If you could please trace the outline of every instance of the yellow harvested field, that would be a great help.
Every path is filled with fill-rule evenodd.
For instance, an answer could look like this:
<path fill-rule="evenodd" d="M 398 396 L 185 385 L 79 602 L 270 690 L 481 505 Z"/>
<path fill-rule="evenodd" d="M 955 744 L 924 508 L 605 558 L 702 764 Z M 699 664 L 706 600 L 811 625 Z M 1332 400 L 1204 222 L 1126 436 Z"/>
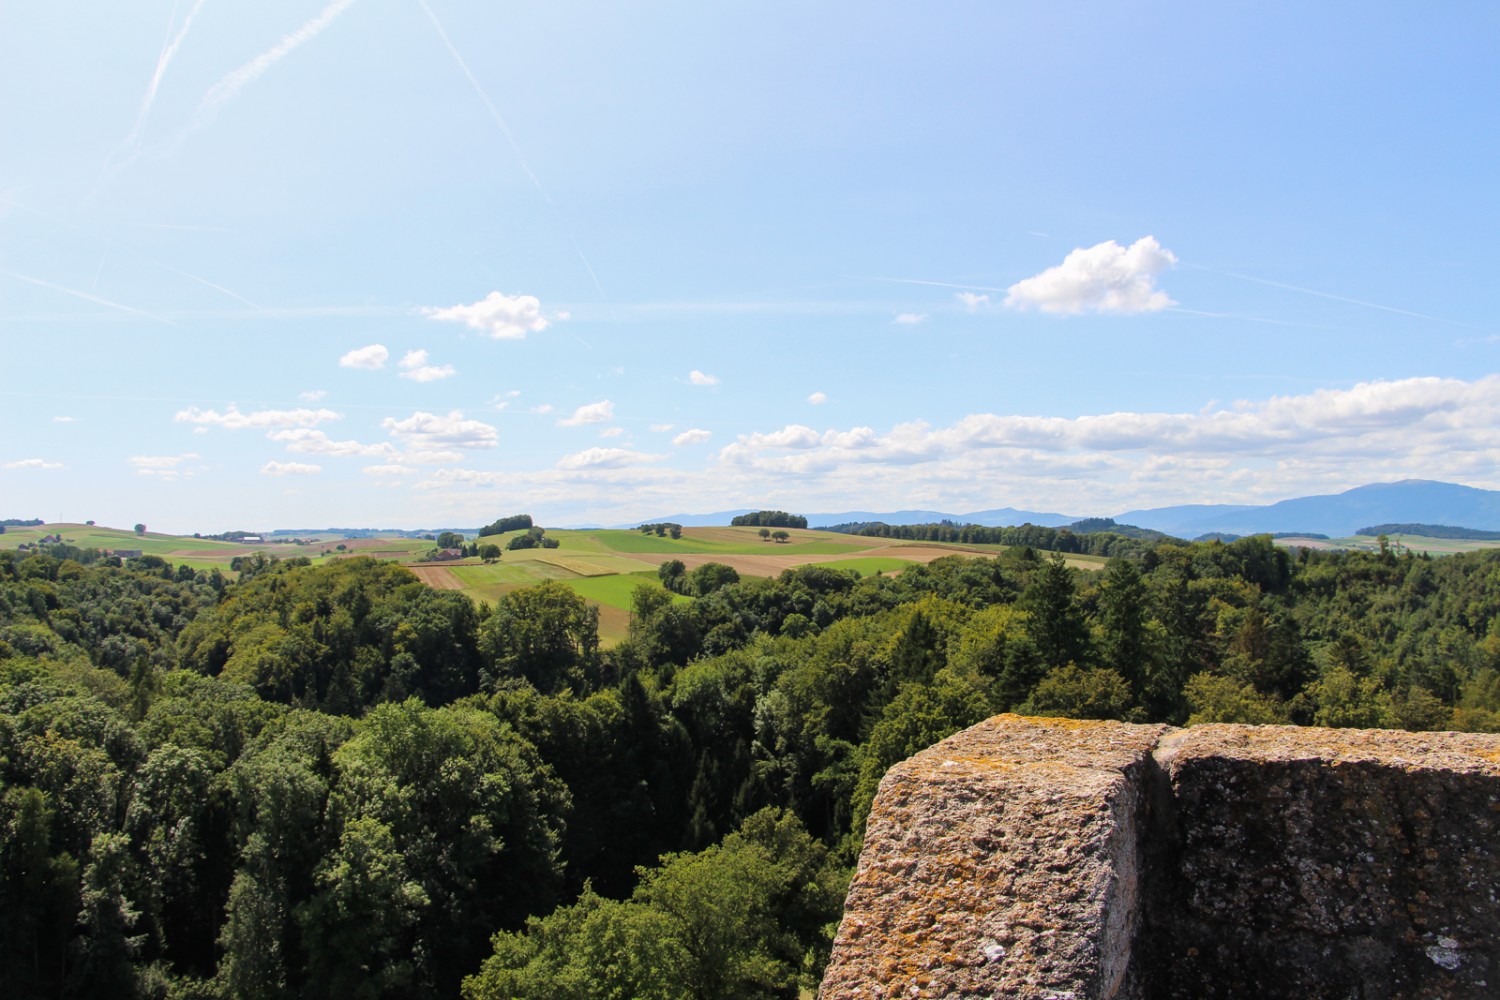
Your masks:
<path fill-rule="evenodd" d="M 434 589 L 443 590 L 464 590 L 465 586 L 449 567 L 426 565 L 408 567 L 421 581 Z"/>

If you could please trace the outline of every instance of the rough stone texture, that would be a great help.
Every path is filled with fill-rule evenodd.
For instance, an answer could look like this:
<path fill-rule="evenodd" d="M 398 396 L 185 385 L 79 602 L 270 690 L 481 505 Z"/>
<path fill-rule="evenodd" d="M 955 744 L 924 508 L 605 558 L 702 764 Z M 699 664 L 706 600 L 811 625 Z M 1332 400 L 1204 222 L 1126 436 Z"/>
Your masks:
<path fill-rule="evenodd" d="M 892 769 L 881 783 L 821 994 L 824 998 L 1116 996 L 1130 974 L 1129 949 L 1138 915 L 1139 825 L 1153 748 L 1164 728 L 1000 716 L 948 739 Z"/>
<path fill-rule="evenodd" d="M 1161 996 L 1187 998 L 1259 996 L 1332 996 L 1380 999 L 1500 997 L 1500 739 L 1465 735 L 1213 725 L 1175 733 L 1159 756 L 1169 778 L 1177 814 L 1175 864 L 1163 874 L 1158 910 L 1150 918 Z"/>
<path fill-rule="evenodd" d="M 892 769 L 880 786 L 821 998 L 990 997 L 1146 1000 L 1228 997 L 1330 997 L 1383 1000 L 1500 997 L 1500 737 L 1209 725 L 1188 730 L 1001 716 L 952 737 Z"/>

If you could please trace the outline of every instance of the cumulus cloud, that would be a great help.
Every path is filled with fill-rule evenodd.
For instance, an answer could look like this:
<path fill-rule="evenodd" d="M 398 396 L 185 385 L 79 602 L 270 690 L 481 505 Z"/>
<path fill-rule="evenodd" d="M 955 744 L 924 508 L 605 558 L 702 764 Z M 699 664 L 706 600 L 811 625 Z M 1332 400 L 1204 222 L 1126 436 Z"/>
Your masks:
<path fill-rule="evenodd" d="M 365 475 L 381 476 L 404 475 L 414 473 L 415 468 L 398 464 L 382 464 L 363 467 L 362 471 Z"/>
<path fill-rule="evenodd" d="M 536 405 L 530 408 L 530 412 L 534 414 L 545 415 L 554 411 L 554 405 L 545 403 Z"/>
<path fill-rule="evenodd" d="M 196 453 L 184 453 L 179 455 L 161 456 L 134 456 L 128 459 L 129 463 L 139 471 L 169 469 L 175 468 L 186 462 L 198 459 L 200 456 Z"/>
<path fill-rule="evenodd" d="M 1072 417 L 971 414 L 943 428 L 917 421 L 896 425 L 883 434 L 865 426 L 819 433 L 796 423 L 775 431 L 744 434 L 720 451 L 720 462 L 765 473 L 836 473 L 841 476 L 858 467 L 874 467 L 889 475 L 902 466 L 938 467 L 961 479 L 988 470 L 1017 476 L 1030 471 L 1048 475 L 1176 475 L 1179 490 L 1186 469 L 1219 480 L 1271 465 L 1284 470 L 1299 461 L 1308 467 L 1349 469 L 1356 460 L 1361 476 L 1373 478 L 1382 461 L 1399 470 L 1433 469 L 1437 454 L 1448 469 L 1468 457 L 1471 479 L 1493 479 L 1500 471 L 1500 374 L 1472 382 L 1434 378 L 1362 383 L 1349 387 L 1206 408 L 1197 412 L 1120 412 Z"/>
<path fill-rule="evenodd" d="M 600 438 L 613 438 L 622 436 L 625 432 L 623 428 L 615 426 L 606 428 L 600 432 Z"/>
<path fill-rule="evenodd" d="M 288 452 L 337 456 L 394 457 L 396 449 L 387 443 L 364 444 L 354 440 L 334 441 L 324 431 L 308 428 L 294 428 L 269 432 L 267 436 L 270 440 L 286 443 Z"/>
<path fill-rule="evenodd" d="M 451 365 L 434 366 L 428 364 L 429 357 L 427 350 L 418 350 L 408 351 L 398 364 L 404 370 L 400 373 L 400 377 L 420 382 L 427 382 L 443 379 L 457 374 L 456 369 Z"/>
<path fill-rule="evenodd" d="M 215 426 L 231 429 L 259 429 L 289 427 L 310 427 L 323 422 L 342 419 L 342 415 L 332 410 L 324 409 L 267 410 L 244 413 L 232 405 L 223 413 L 191 407 L 174 414 L 174 421 L 195 424 L 204 428 Z"/>
<path fill-rule="evenodd" d="M 660 461 L 663 456 L 635 452 L 627 449 L 594 447 L 566 456 L 558 461 L 557 468 L 564 470 L 619 468 L 630 465 Z"/>
<path fill-rule="evenodd" d="M 691 384 L 699 386 L 711 386 L 719 384 L 719 378 L 695 369 L 690 372 L 689 376 L 689 380 Z"/>
<path fill-rule="evenodd" d="M 339 360 L 339 366 L 359 369 L 374 370 L 382 368 L 390 356 L 387 348 L 380 344 L 372 344 L 367 346 L 351 350 L 342 356 Z"/>
<path fill-rule="evenodd" d="M 326 390 L 310 390 L 299 393 L 299 399 L 305 402 L 318 402 L 327 396 Z"/>
<path fill-rule="evenodd" d="M 650 425 L 650 431 L 657 433 L 664 433 L 672 430 L 674 425 L 670 423 L 658 423 Z"/>
<path fill-rule="evenodd" d="M 6 469 L 43 469 L 47 470 L 64 468 L 63 463 L 49 461 L 39 458 L 31 458 L 5 463 L 2 467 Z"/>
<path fill-rule="evenodd" d="M 698 428 L 694 428 L 683 432 L 674 437 L 672 443 L 678 447 L 706 442 L 712 435 L 710 431 Z"/>
<path fill-rule="evenodd" d="M 506 480 L 506 474 L 494 471 L 483 471 L 467 469 L 441 469 L 435 471 L 430 478 L 417 483 L 416 488 L 424 490 L 450 489 L 456 486 L 466 486 L 486 488 L 501 484 Z"/>
<path fill-rule="evenodd" d="M 432 465 L 451 464 L 462 460 L 464 456 L 461 452 L 452 450 L 434 449 L 415 449 L 402 454 L 403 461 L 419 464 Z"/>
<path fill-rule="evenodd" d="M 1174 304 L 1167 294 L 1154 286 L 1157 276 L 1177 263 L 1176 256 L 1161 246 L 1153 236 L 1144 236 L 1126 249 L 1112 240 L 1087 248 L 1074 249 L 1060 264 L 1010 286 L 1004 304 L 1017 309 L 1037 308 L 1044 312 L 1058 314 L 1103 313 L 1130 314 L 1158 311 Z"/>
<path fill-rule="evenodd" d="M 965 306 L 967 313 L 977 313 L 981 307 L 986 307 L 991 303 L 988 295 L 965 291 L 956 293 L 955 297 Z"/>
<path fill-rule="evenodd" d="M 828 398 L 825 392 L 816 391 L 807 396 L 807 402 L 813 405 L 821 405 L 827 402 Z"/>
<path fill-rule="evenodd" d="M 262 475 L 278 477 L 292 475 L 307 475 L 320 473 L 322 469 L 318 465 L 294 462 L 285 462 L 269 461 L 260 470 Z"/>
<path fill-rule="evenodd" d="M 528 332 L 541 332 L 549 326 L 548 320 L 542 315 L 539 300 L 531 295 L 507 296 L 493 290 L 483 300 L 467 305 L 457 305 L 445 308 L 431 307 L 423 309 L 424 314 L 436 320 L 461 322 L 495 339 L 523 339 Z"/>
<path fill-rule="evenodd" d="M 614 418 L 614 409 L 613 404 L 609 399 L 594 403 L 583 405 L 577 408 L 571 417 L 559 419 L 557 422 L 558 426 L 572 427 L 607 422 Z"/>
<path fill-rule="evenodd" d="M 926 314 L 906 312 L 897 314 L 892 322 L 897 325 L 917 325 L 923 323 L 927 318 Z"/>
<path fill-rule="evenodd" d="M 441 451 L 450 452 L 454 449 L 494 448 L 498 443 L 498 430 L 493 426 L 474 419 L 465 419 L 461 411 L 455 410 L 444 416 L 418 411 L 406 419 L 384 418 L 381 426 L 392 436 L 414 451 Z"/>

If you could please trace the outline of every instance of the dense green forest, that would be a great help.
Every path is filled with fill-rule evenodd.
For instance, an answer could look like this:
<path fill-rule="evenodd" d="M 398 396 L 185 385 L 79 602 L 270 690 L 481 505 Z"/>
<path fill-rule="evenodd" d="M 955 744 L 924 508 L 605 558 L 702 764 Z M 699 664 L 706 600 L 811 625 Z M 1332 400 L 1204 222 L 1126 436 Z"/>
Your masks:
<path fill-rule="evenodd" d="M 1500 532 L 1445 525 L 1410 523 L 1387 523 L 1358 529 L 1355 534 L 1359 536 L 1374 537 L 1381 535 L 1410 534 L 1433 538 L 1494 541 L 1500 539 Z"/>
<path fill-rule="evenodd" d="M 1101 556 L 1137 556 L 1158 541 L 1177 541 L 1162 533 L 1127 525 L 1119 525 L 1109 518 L 1089 518 L 1065 527 L 1055 528 L 1026 524 L 1018 526 L 996 527 L 947 521 L 926 524 L 892 525 L 882 522 L 853 522 L 830 526 L 826 530 L 864 536 L 939 543 L 986 544 L 1026 547 L 1052 552 Z"/>
<path fill-rule="evenodd" d="M 991 559 L 949 557 L 882 578 L 811 565 L 768 580 L 668 564 L 662 573 L 689 602 L 654 587 L 638 589 L 628 639 L 602 650 L 595 610 L 561 583 L 518 589 L 489 606 L 423 585 L 404 567 L 357 557 L 315 567 L 302 560 L 245 559 L 234 579 L 144 557 L 119 561 L 55 546 L 23 556 L 0 551 L 0 948 L 10 997 L 173 997 L 792 998 L 817 983 L 877 781 L 893 762 L 997 711 L 1174 722 L 1229 721 L 1500 731 L 1500 551 L 1433 559 L 1392 553 L 1289 551 L 1260 536 L 1223 544 L 1123 539 L 1102 572 L 1081 572 L 1021 544 Z"/>

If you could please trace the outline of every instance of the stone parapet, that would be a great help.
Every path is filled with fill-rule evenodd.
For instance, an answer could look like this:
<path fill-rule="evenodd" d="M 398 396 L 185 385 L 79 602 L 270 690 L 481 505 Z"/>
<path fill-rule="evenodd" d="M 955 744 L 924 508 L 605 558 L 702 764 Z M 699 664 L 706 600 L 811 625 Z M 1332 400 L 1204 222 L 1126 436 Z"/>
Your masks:
<path fill-rule="evenodd" d="M 1464 998 L 1500 997 L 1500 737 L 1217 725 L 1189 729 L 1006 716 L 967 729 L 892 769 L 881 784 L 820 997 L 826 998 L 1027 997 L 1066 1000 L 1182 1000 L 1217 997 Z"/>

